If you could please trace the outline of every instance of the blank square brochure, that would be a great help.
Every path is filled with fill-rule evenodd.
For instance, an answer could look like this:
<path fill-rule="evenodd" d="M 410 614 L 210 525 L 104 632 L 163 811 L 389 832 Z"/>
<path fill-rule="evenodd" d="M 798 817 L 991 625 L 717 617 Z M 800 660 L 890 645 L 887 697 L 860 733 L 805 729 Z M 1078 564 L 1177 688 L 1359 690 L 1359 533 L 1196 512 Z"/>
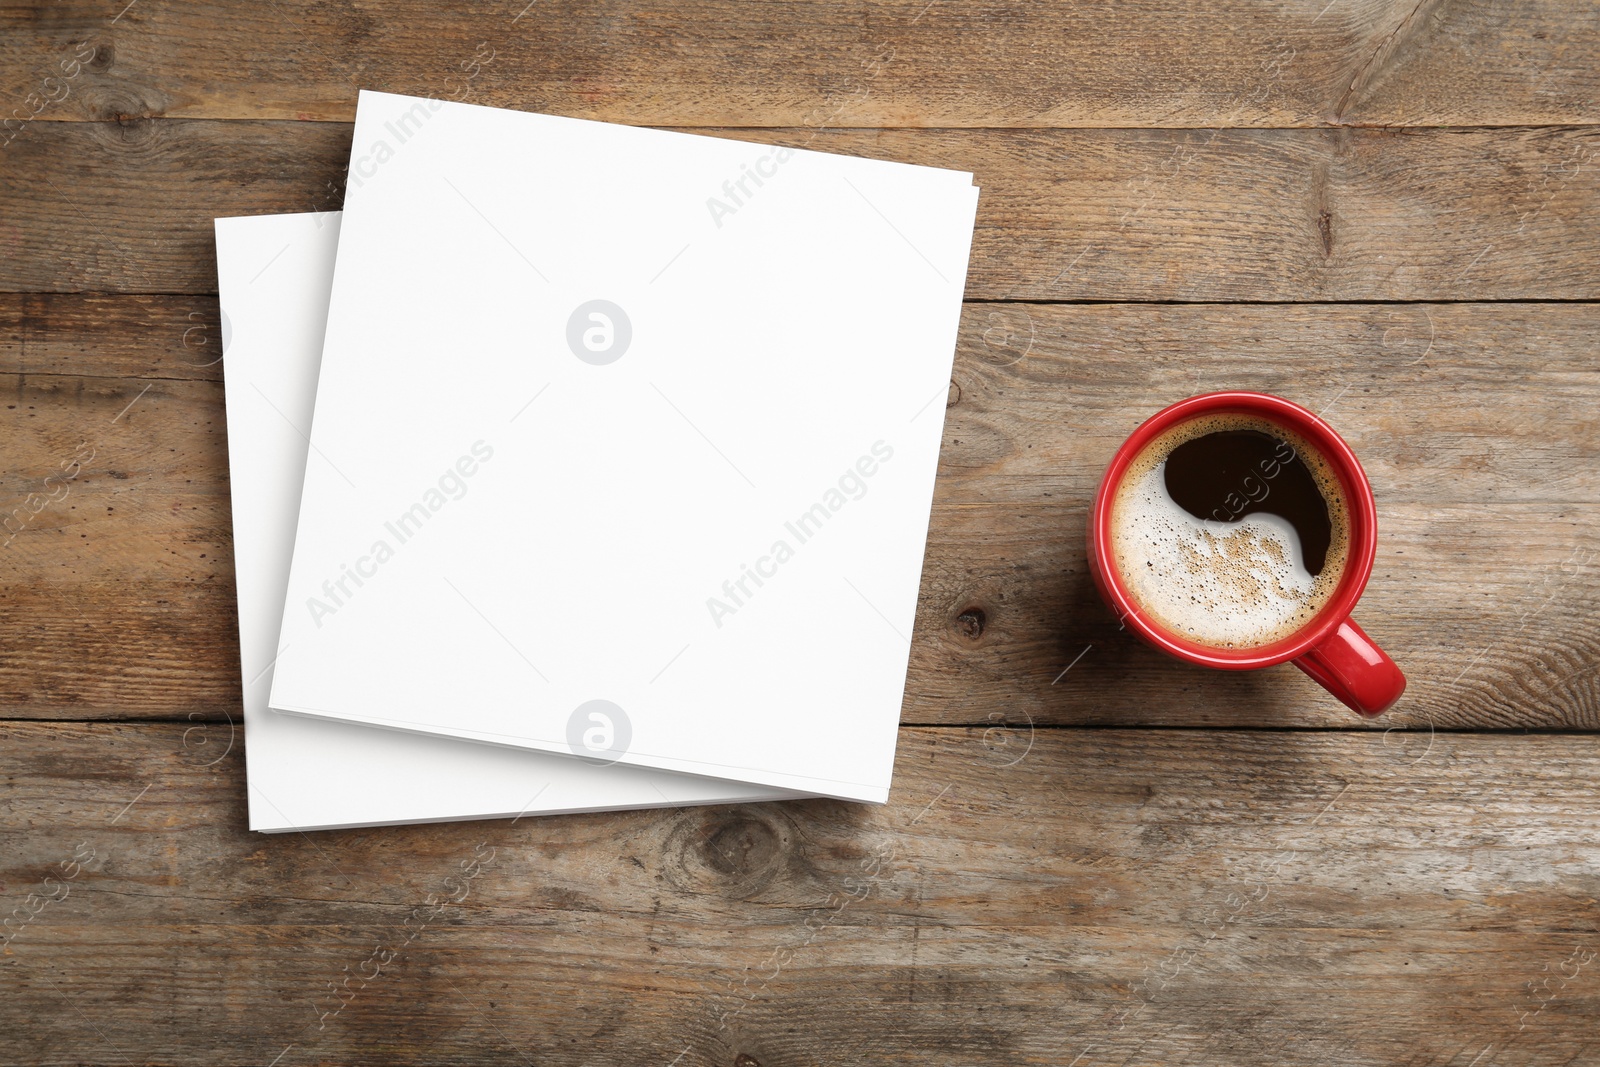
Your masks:
<path fill-rule="evenodd" d="M 282 711 L 873 802 L 887 798 L 977 195 L 969 174 L 700 136 L 362 92 L 302 497 L 270 705 Z"/>
<path fill-rule="evenodd" d="M 234 557 L 239 613 L 250 828 L 267 832 L 772 799 L 796 795 L 768 788 L 614 764 L 602 766 L 548 753 L 496 747 L 274 713 L 267 706 L 308 447 L 302 428 L 310 425 L 340 222 L 339 212 L 217 219 L 218 274 L 224 325 L 226 405 L 234 524 Z M 231 748 L 238 736 L 210 729 L 205 755 Z"/>

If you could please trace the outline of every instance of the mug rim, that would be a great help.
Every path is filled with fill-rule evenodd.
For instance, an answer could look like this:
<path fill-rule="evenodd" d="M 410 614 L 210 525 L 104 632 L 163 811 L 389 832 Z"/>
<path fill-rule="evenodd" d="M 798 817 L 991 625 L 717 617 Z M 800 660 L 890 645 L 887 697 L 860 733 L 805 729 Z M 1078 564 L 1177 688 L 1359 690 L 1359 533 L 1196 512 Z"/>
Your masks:
<path fill-rule="evenodd" d="M 1089 552 L 1092 574 L 1104 600 L 1140 638 L 1183 660 L 1214 668 L 1240 670 L 1256 669 L 1296 659 L 1328 638 L 1350 614 L 1368 582 L 1375 559 L 1377 538 L 1376 504 L 1370 483 L 1354 452 L 1329 424 L 1302 406 L 1270 394 L 1245 391 L 1224 391 L 1193 396 L 1170 405 L 1145 420 L 1121 445 L 1103 474 L 1089 517 Z M 1265 645 L 1235 650 L 1199 644 L 1150 621 L 1132 598 L 1116 568 L 1111 533 L 1111 507 L 1128 467 L 1151 441 L 1175 426 L 1201 416 L 1227 413 L 1249 414 L 1279 424 L 1309 441 L 1325 458 L 1338 477 L 1345 495 L 1350 529 L 1346 568 L 1332 596 L 1310 622 L 1285 638 Z"/>

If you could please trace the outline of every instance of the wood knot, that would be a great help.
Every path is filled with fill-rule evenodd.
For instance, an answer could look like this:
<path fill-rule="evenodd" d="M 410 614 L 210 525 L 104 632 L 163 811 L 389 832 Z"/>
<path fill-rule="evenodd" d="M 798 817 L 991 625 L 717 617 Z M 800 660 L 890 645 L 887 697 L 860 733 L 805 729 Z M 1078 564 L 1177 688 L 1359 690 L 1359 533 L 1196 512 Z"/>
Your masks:
<path fill-rule="evenodd" d="M 724 875 L 737 876 L 752 869 L 766 866 L 781 848 L 777 835 L 767 824 L 753 818 L 735 817 L 712 825 L 702 839 L 702 857 L 708 867 Z"/>
<path fill-rule="evenodd" d="M 747 1053 L 740 1052 L 735 1058 L 734 1063 L 734 1067 L 760 1067 L 759 1061 L 753 1056 Z"/>
<path fill-rule="evenodd" d="M 85 85 L 82 98 L 84 108 L 104 132 L 100 139 L 102 143 L 115 142 L 117 147 L 140 145 L 153 141 L 157 134 L 155 120 L 164 114 L 165 107 L 158 99 L 148 98 L 128 86 L 113 84 Z"/>
<path fill-rule="evenodd" d="M 981 608 L 974 606 L 966 609 L 956 616 L 954 623 L 955 630 L 964 637 L 974 641 L 980 638 L 986 626 L 986 614 Z"/>
<path fill-rule="evenodd" d="M 83 69 L 95 73 L 103 73 L 111 69 L 114 64 L 114 44 L 109 41 L 100 41 L 93 44 L 93 51 L 89 58 L 82 63 Z"/>
<path fill-rule="evenodd" d="M 786 827 L 755 807 L 738 806 L 685 812 L 667 840 L 664 872 L 669 880 L 685 891 L 745 898 L 760 892 L 787 870 L 792 841 Z"/>

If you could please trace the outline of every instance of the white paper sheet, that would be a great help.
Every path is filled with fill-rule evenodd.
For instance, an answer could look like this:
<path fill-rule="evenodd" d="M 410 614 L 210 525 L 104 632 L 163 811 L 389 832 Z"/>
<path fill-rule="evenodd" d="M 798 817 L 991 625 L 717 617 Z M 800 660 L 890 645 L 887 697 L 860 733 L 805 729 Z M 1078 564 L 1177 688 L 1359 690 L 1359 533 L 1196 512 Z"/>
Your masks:
<path fill-rule="evenodd" d="M 966 174 L 718 139 L 362 92 L 338 258 L 308 466 L 270 706 L 283 711 L 554 752 L 592 752 L 633 764 L 877 803 L 887 797 L 977 193 Z"/>
<path fill-rule="evenodd" d="M 795 795 L 763 787 L 615 765 L 593 765 L 573 758 L 278 714 L 266 708 L 308 447 L 304 432 L 310 424 L 341 216 L 339 212 L 217 219 L 216 234 L 226 353 L 224 365 L 242 666 L 250 825 L 255 831 L 281 831 L 772 799 Z"/>

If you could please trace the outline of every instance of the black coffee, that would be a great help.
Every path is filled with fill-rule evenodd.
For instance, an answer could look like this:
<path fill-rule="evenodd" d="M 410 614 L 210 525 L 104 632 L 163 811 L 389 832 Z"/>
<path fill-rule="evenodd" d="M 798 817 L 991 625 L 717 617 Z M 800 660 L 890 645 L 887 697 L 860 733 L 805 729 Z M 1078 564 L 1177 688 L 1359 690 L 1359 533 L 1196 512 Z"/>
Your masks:
<path fill-rule="evenodd" d="M 1125 470 L 1111 509 L 1115 566 L 1128 592 L 1146 617 L 1164 629 L 1205 645 L 1235 649 L 1263 646 L 1285 639 L 1316 618 L 1338 588 L 1349 552 L 1348 512 L 1337 475 L 1328 461 L 1300 436 L 1256 415 L 1221 413 L 1197 417 L 1168 429 L 1141 449 Z"/>
<path fill-rule="evenodd" d="M 1290 523 L 1297 533 L 1306 569 L 1312 575 L 1322 574 L 1332 534 L 1328 507 L 1309 469 L 1289 443 L 1260 430 L 1238 429 L 1209 433 L 1179 444 L 1166 456 L 1164 483 L 1170 498 L 1196 518 L 1232 523 L 1256 512 L 1276 515 Z"/>

